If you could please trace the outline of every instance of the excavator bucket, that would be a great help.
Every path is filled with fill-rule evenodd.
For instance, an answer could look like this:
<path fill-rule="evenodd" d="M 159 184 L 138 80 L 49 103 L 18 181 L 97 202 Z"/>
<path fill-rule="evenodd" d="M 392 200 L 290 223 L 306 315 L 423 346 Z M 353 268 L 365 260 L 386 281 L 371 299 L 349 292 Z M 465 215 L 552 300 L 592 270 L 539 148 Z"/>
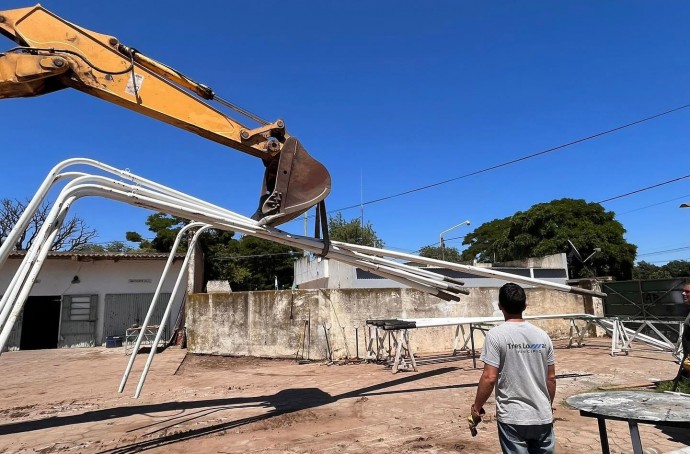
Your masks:
<path fill-rule="evenodd" d="M 321 201 L 330 193 L 331 185 L 330 174 L 322 164 L 310 156 L 298 140 L 294 137 L 288 137 L 283 145 L 281 152 L 272 159 L 266 163 L 266 168 L 260 201 L 257 211 L 252 218 L 259 221 L 260 225 L 275 226 L 290 221 Z"/>

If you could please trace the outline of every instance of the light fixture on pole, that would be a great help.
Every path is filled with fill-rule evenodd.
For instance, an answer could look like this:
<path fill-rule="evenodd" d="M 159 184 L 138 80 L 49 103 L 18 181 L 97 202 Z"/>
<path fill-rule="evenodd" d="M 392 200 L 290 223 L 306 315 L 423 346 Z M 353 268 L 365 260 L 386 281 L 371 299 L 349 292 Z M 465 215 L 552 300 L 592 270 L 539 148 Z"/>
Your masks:
<path fill-rule="evenodd" d="M 584 264 L 589 260 L 597 253 L 601 252 L 601 248 L 597 248 L 599 247 L 595 248 L 594 248 L 593 252 L 586 258 L 583 260 L 583 264 Z"/>
<path fill-rule="evenodd" d="M 445 251 L 444 244 L 443 235 L 448 232 L 463 225 L 470 225 L 470 221 L 466 220 L 450 228 L 445 230 L 440 233 L 440 246 L 442 254 L 442 260 L 445 260 L 445 256 L 444 251 Z"/>
<path fill-rule="evenodd" d="M 572 242 L 568 238 L 568 242 L 572 248 L 569 257 L 575 257 L 581 263 L 584 268 L 590 270 L 587 266 L 587 262 L 596 254 L 602 251 L 599 247 L 594 248 L 592 253 L 584 259 L 578 250 Z M 596 276 L 596 272 L 592 273 Z"/>

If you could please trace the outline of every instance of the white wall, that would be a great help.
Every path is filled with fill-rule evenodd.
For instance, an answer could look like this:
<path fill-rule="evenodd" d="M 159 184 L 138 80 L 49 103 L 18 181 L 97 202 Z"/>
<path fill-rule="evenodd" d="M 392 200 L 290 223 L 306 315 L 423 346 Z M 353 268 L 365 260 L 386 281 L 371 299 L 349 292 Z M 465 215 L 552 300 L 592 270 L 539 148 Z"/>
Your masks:
<path fill-rule="evenodd" d="M 368 279 L 358 278 L 355 267 L 344 263 L 312 255 L 307 255 L 294 262 L 295 282 L 300 289 L 313 289 L 320 288 L 341 289 L 368 288 L 372 289 L 385 288 L 407 288 L 407 286 L 391 279 Z M 536 278 L 564 285 L 568 279 L 566 255 L 562 253 L 540 258 L 532 258 L 521 261 L 502 263 L 500 267 L 489 264 L 478 264 L 480 268 L 494 269 L 500 271 L 509 272 L 504 268 L 517 268 L 527 273 L 525 277 Z M 486 287 L 490 288 L 499 287 L 506 283 L 506 280 L 476 276 L 464 273 L 468 275 L 459 278 L 467 287 L 478 288 Z M 558 277 L 546 277 L 539 275 L 534 275 L 545 269 L 557 271 L 563 274 Z M 525 288 L 531 287 L 524 284 Z M 434 271 L 434 267 L 429 270 Z"/>
<path fill-rule="evenodd" d="M 98 320 L 96 326 L 96 343 L 104 343 L 103 334 L 105 303 L 105 294 L 154 293 L 167 260 L 109 259 L 79 259 L 48 257 L 41 270 L 29 296 L 74 295 L 98 295 Z M 10 258 L 0 271 L 0 292 L 4 293 L 21 262 L 20 258 Z M 172 293 L 183 259 L 176 259 L 162 288 L 162 293 Z M 179 310 L 186 288 L 186 274 L 174 302 L 170 317 L 174 319 Z M 75 276 L 79 277 L 79 283 L 71 284 Z"/>

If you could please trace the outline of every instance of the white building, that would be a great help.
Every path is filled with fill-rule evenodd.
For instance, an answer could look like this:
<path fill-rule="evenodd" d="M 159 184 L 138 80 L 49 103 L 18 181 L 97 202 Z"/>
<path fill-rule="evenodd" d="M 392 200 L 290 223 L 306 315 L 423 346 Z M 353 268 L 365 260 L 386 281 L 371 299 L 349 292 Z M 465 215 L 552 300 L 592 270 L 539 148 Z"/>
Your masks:
<path fill-rule="evenodd" d="M 169 254 L 153 253 L 92 253 L 50 252 L 8 340 L 8 349 L 31 349 L 102 345 L 108 336 L 124 336 L 127 328 L 143 322 Z M 181 268 L 183 257 L 176 257 L 162 289 L 153 318 L 149 324 L 158 325 Z M 12 253 L 0 271 L 0 289 L 6 289 L 24 257 L 24 253 Z M 176 322 L 187 288 L 186 271 L 182 285 L 175 297 L 169 321 L 163 328 L 163 339 L 168 339 Z"/>

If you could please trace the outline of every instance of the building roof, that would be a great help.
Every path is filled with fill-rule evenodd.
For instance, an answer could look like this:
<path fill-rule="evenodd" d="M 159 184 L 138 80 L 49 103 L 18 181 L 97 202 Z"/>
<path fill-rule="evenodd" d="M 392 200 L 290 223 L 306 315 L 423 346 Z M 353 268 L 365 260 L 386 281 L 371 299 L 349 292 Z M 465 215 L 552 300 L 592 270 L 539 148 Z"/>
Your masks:
<path fill-rule="evenodd" d="M 62 251 L 52 251 L 48 253 L 48 259 L 66 259 L 80 261 L 111 260 L 117 261 L 122 260 L 167 260 L 170 254 L 157 252 L 129 252 L 125 253 L 109 252 L 86 252 L 72 251 L 68 252 Z M 17 259 L 22 258 L 26 255 L 26 251 L 13 251 L 9 257 Z M 176 259 L 184 258 L 184 254 L 175 254 Z"/>

